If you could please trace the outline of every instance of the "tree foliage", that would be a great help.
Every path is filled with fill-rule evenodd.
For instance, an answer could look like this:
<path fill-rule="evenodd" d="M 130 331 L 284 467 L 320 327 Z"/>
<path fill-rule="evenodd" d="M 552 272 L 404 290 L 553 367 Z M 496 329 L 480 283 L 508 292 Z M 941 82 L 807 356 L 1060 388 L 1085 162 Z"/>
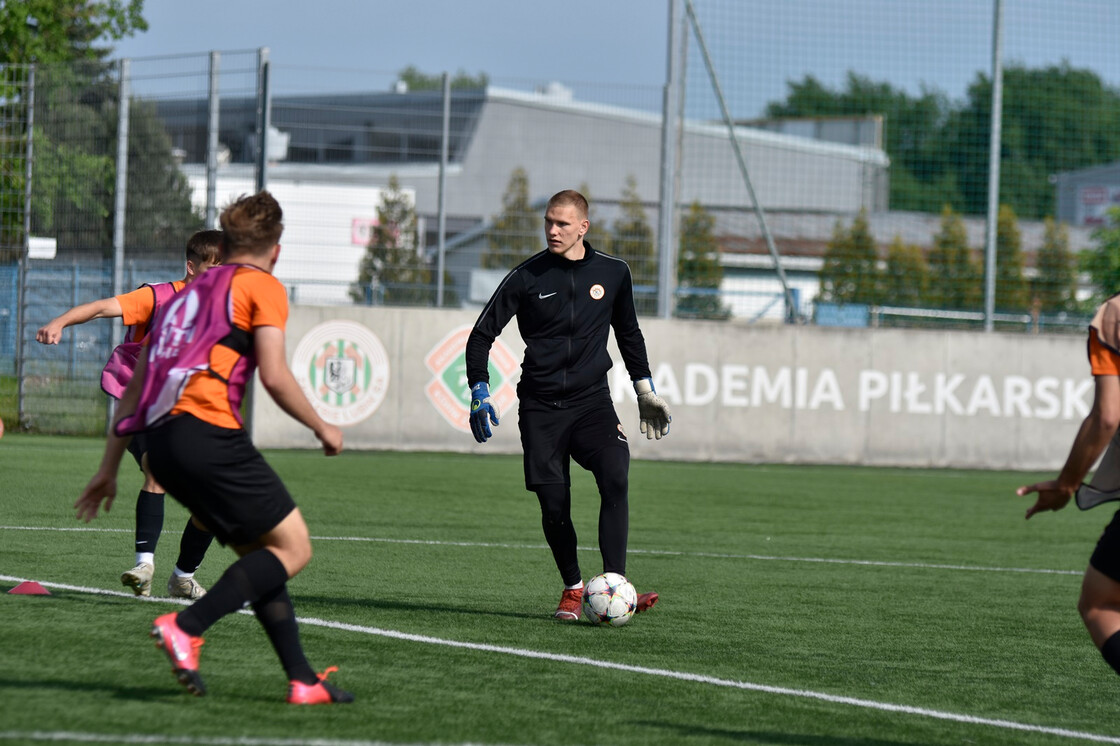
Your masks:
<path fill-rule="evenodd" d="M 612 226 L 610 243 L 612 253 L 627 262 L 630 268 L 635 288 L 635 304 L 639 314 L 651 314 L 656 312 L 657 263 L 653 229 L 649 222 L 637 188 L 636 176 L 628 175 L 619 206 L 619 214 Z"/>
<path fill-rule="evenodd" d="M 1018 227 L 1018 220 L 1012 208 L 1007 205 L 1001 205 L 998 213 L 996 243 L 995 297 L 994 302 L 997 311 L 1024 311 L 1030 307 L 1029 286 L 1024 274 L 1024 258 L 1021 245 L 1021 234 Z"/>
<path fill-rule="evenodd" d="M 921 247 L 907 244 L 897 235 L 889 246 L 884 270 L 881 280 L 881 301 L 883 305 L 915 308 L 927 304 L 929 285 L 929 272 L 927 263 Z"/>
<path fill-rule="evenodd" d="M 578 190 L 588 202 L 589 206 L 588 214 L 589 228 L 584 238 L 595 250 L 607 253 L 611 253 L 611 238 L 610 231 L 598 218 L 599 216 L 595 201 L 588 185 L 584 182 Z"/>
<path fill-rule="evenodd" d="M 991 80 L 979 72 L 962 103 L 951 102 L 944 94 L 926 89 L 915 97 L 886 83 L 877 83 L 850 72 L 844 90 L 830 90 L 811 76 L 790 83 L 786 100 L 769 104 L 765 113 L 771 117 L 857 116 L 880 115 L 884 116 L 885 149 L 891 161 L 891 209 L 933 212 L 946 203 L 962 214 L 983 215 L 987 208 L 991 106 Z M 1104 84 L 1097 73 L 1063 64 L 1036 69 L 1013 65 L 1004 68 L 1000 200 L 1024 218 L 1041 219 L 1054 213 L 1054 190 L 1047 177 L 1051 174 L 1115 160 L 1120 150 L 1120 92 Z"/>
<path fill-rule="evenodd" d="M 433 300 L 433 271 L 420 250 L 418 223 L 414 205 L 410 197 L 402 191 L 398 177 L 393 173 L 377 207 L 378 220 L 360 265 L 358 283 L 350 289 L 351 298 L 358 302 L 379 305 L 430 305 Z"/>
<path fill-rule="evenodd" d="M 416 66 L 410 65 L 398 72 L 398 80 L 406 84 L 408 91 L 442 90 L 443 85 L 442 74 L 428 74 L 421 72 Z M 458 90 L 479 90 L 484 89 L 488 86 L 489 78 L 486 73 L 480 72 L 476 76 L 472 76 L 460 69 L 455 75 L 451 76 L 449 83 L 450 88 Z"/>
<path fill-rule="evenodd" d="M 93 79 L 103 75 L 105 58 L 112 49 L 102 44 L 148 29 L 141 14 L 144 0 L 0 0 L 0 102 L 5 156 L 26 151 L 29 113 L 27 76 L 21 67 L 35 62 L 39 69 L 36 97 L 41 102 L 49 75 L 47 70 L 69 65 L 78 78 Z M 106 218 L 105 205 L 83 195 L 112 183 L 113 163 L 106 164 L 104 152 L 87 152 L 81 145 L 41 125 L 32 134 L 36 138 L 35 169 L 32 179 L 35 206 L 38 216 L 36 227 L 42 227 L 44 214 L 52 224 L 65 210 L 65 204 L 80 205 L 76 222 Z M 18 258 L 25 242 L 23 219 L 24 210 L 25 174 L 22 167 L 0 170 L 0 263 Z M 51 183 L 64 202 L 59 205 L 39 203 L 43 193 L 36 182 Z M 79 123 L 73 131 L 83 132 Z M 40 102 L 40 115 L 46 110 Z"/>
<path fill-rule="evenodd" d="M 855 217 L 850 228 L 846 229 L 839 220 L 835 223 L 833 235 L 828 244 L 820 273 L 821 299 L 828 302 L 844 304 L 849 303 L 861 303 L 872 304 L 878 302 L 879 290 L 878 254 L 874 238 L 871 234 L 866 210 L 861 210 Z"/>
<path fill-rule="evenodd" d="M 1071 251 L 1068 227 L 1063 223 L 1058 223 L 1048 217 L 1045 221 L 1044 241 L 1036 256 L 1036 274 L 1031 283 L 1031 296 L 1042 313 L 1056 313 L 1074 311 L 1077 307 L 1076 292 L 1077 286 L 1076 263 Z"/>
<path fill-rule="evenodd" d="M 113 219 L 115 207 L 117 132 L 119 103 L 117 83 L 104 63 L 84 62 L 43 67 L 36 83 L 35 156 L 32 178 L 32 234 L 55 237 L 60 251 L 95 251 L 107 256 L 112 253 Z M 173 158 L 171 141 L 151 102 L 135 99 L 130 101 L 125 233 L 125 250 L 132 255 L 147 253 L 180 253 L 189 235 L 203 226 L 203 218 L 193 209 L 188 181 Z"/>
<path fill-rule="evenodd" d="M 721 250 L 714 232 L 715 217 L 698 202 L 693 202 L 681 219 L 677 274 L 679 295 L 676 307 L 677 315 L 695 318 L 727 319 L 730 315 L 719 294 L 724 272 L 720 259 Z"/>
<path fill-rule="evenodd" d="M 1111 208 L 1108 213 L 1108 223 L 1093 231 L 1093 238 L 1098 246 L 1085 257 L 1085 268 L 1090 275 L 1095 289 L 1094 301 L 1099 303 L 1120 291 L 1120 208 Z"/>
<path fill-rule="evenodd" d="M 543 218 L 530 202 L 528 176 L 526 171 L 519 167 L 512 172 L 502 199 L 502 213 L 495 217 L 487 234 L 487 250 L 481 255 L 481 266 L 486 269 L 511 269 L 540 250 L 542 246 Z"/>
<path fill-rule="evenodd" d="M 142 15 L 144 0 L 4 0 L 0 5 L 0 63 L 45 63 L 68 62 L 80 59 L 101 60 L 112 50 L 108 47 L 98 46 L 103 40 L 117 40 L 149 28 Z"/>
<path fill-rule="evenodd" d="M 980 269 L 968 245 L 967 234 L 962 218 L 947 205 L 943 208 L 940 228 L 928 257 L 930 277 L 929 304 L 937 308 L 956 310 L 978 310 L 981 304 L 982 293 Z"/>

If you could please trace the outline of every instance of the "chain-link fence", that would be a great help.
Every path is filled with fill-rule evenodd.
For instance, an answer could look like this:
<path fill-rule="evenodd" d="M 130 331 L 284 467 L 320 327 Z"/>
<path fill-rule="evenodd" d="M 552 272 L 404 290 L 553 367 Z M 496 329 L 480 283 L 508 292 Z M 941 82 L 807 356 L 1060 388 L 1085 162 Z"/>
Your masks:
<path fill-rule="evenodd" d="M 802 0 L 763 7 L 726 0 L 668 0 L 670 35 L 646 43 L 665 45 L 671 61 L 664 86 L 490 78 L 484 74 L 427 75 L 412 68 L 350 71 L 273 67 L 265 49 L 73 65 L 6 68 L 2 123 L 4 182 L 0 186 L 0 374 L 19 384 L 19 423 L 45 431 L 100 430 L 106 403 L 96 396 L 98 371 L 120 333 L 119 322 L 96 321 L 67 330 L 59 347 L 36 344 L 35 330 L 71 306 L 131 290 L 140 282 L 182 278 L 184 243 L 232 198 L 266 186 L 285 207 L 284 249 L 277 270 L 295 303 L 480 307 L 509 268 L 542 248 L 543 202 L 561 188 L 578 188 L 591 199 L 589 243 L 630 262 L 641 314 L 747 322 L 809 321 L 824 325 L 946 327 L 1041 332 L 1081 329 L 1094 298 L 1109 290 L 1108 261 L 1093 261 L 1119 240 L 1106 210 L 1120 201 L 1120 101 L 1115 68 L 1079 61 L 1083 50 L 1108 45 L 1116 20 L 1087 21 L 1078 3 L 1015 2 L 1004 13 L 1001 87 L 992 86 L 996 2 L 808 4 Z M 990 202 L 994 88 L 1002 88 L 998 201 Z"/>

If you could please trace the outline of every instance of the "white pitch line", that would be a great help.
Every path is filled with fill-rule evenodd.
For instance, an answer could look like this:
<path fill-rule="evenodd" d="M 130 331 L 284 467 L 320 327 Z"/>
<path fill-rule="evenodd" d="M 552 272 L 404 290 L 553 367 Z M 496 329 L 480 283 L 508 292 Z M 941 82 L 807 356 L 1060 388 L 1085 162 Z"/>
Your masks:
<path fill-rule="evenodd" d="M 701 558 L 825 564 L 977 572 L 1059 575 L 1081 576 L 1084 570 L 1061 570 L 1055 569 L 988 566 L 831 558 L 783 556 L 773 555 L 699 552 L 640 549 L 630 548 L 627 553 L 651 556 L 694 557 Z M 473 548 L 487 548 L 525 550 L 548 549 L 546 544 L 524 544 L 391 538 L 350 536 L 311 536 L 312 540 L 321 541 L 357 542 Z M 18 526 L 0 526 L 0 530 L 37 531 L 71 531 L 131 533 L 129 529 L 107 529 L 88 527 L 67 528 Z M 599 551 L 595 546 L 580 546 L 579 551 Z"/>
<path fill-rule="evenodd" d="M 1042 734 L 1101 743 L 1120 744 L 1120 737 L 999 719 L 981 717 L 926 708 L 838 695 L 821 692 L 740 681 L 699 674 L 647 667 L 535 650 L 461 641 L 309 617 L 297 617 L 300 624 L 352 632 L 411 642 L 571 664 L 755 692 L 814 700 L 885 712 L 898 713 L 973 725 L 979 725 L 1017 731 Z M 120 592 L 39 581 L 44 587 L 79 591 L 103 595 L 128 595 Z M 29 579 L 0 575 L 0 581 L 23 582 Z M 144 601 L 191 603 L 185 600 L 148 598 Z M 251 614 L 247 609 L 239 613 Z"/>
<path fill-rule="evenodd" d="M 248 737 L 207 737 L 129 734 L 106 734 L 64 731 L 0 731 L 0 741 L 11 740 L 17 741 L 128 744 L 178 744 L 188 746 L 404 746 L 398 743 L 382 741 L 329 739 L 317 737 L 310 739 L 287 739 Z M 473 743 L 464 743 L 459 746 L 481 746 Z M 407 746 L 419 746 L 411 741 Z"/>

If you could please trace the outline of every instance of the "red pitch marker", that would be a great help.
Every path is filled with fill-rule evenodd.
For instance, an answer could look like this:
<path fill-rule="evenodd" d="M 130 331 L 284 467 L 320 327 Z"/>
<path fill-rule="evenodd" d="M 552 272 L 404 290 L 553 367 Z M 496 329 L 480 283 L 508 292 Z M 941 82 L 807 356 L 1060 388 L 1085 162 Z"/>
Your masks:
<path fill-rule="evenodd" d="M 49 591 L 36 581 L 24 581 L 8 591 L 9 594 L 32 595 L 51 595 Z"/>

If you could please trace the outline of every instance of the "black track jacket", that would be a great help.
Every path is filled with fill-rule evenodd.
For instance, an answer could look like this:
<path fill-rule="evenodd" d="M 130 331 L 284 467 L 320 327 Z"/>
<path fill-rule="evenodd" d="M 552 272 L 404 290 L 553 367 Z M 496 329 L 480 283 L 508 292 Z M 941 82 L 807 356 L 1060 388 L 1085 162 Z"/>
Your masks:
<path fill-rule="evenodd" d="M 619 349 L 632 381 L 651 376 L 644 339 L 637 322 L 630 269 L 623 260 L 597 251 L 584 241 L 585 257 L 575 262 L 545 250 L 524 261 L 505 277 L 476 321 L 467 342 L 465 354 L 467 378 L 470 385 L 483 381 L 489 383 L 488 362 L 491 345 L 514 315 L 526 347 L 518 389 L 519 399 L 531 398 L 561 407 L 607 388 L 606 372 L 613 366 L 607 347 L 609 327 L 613 327 Z"/>

